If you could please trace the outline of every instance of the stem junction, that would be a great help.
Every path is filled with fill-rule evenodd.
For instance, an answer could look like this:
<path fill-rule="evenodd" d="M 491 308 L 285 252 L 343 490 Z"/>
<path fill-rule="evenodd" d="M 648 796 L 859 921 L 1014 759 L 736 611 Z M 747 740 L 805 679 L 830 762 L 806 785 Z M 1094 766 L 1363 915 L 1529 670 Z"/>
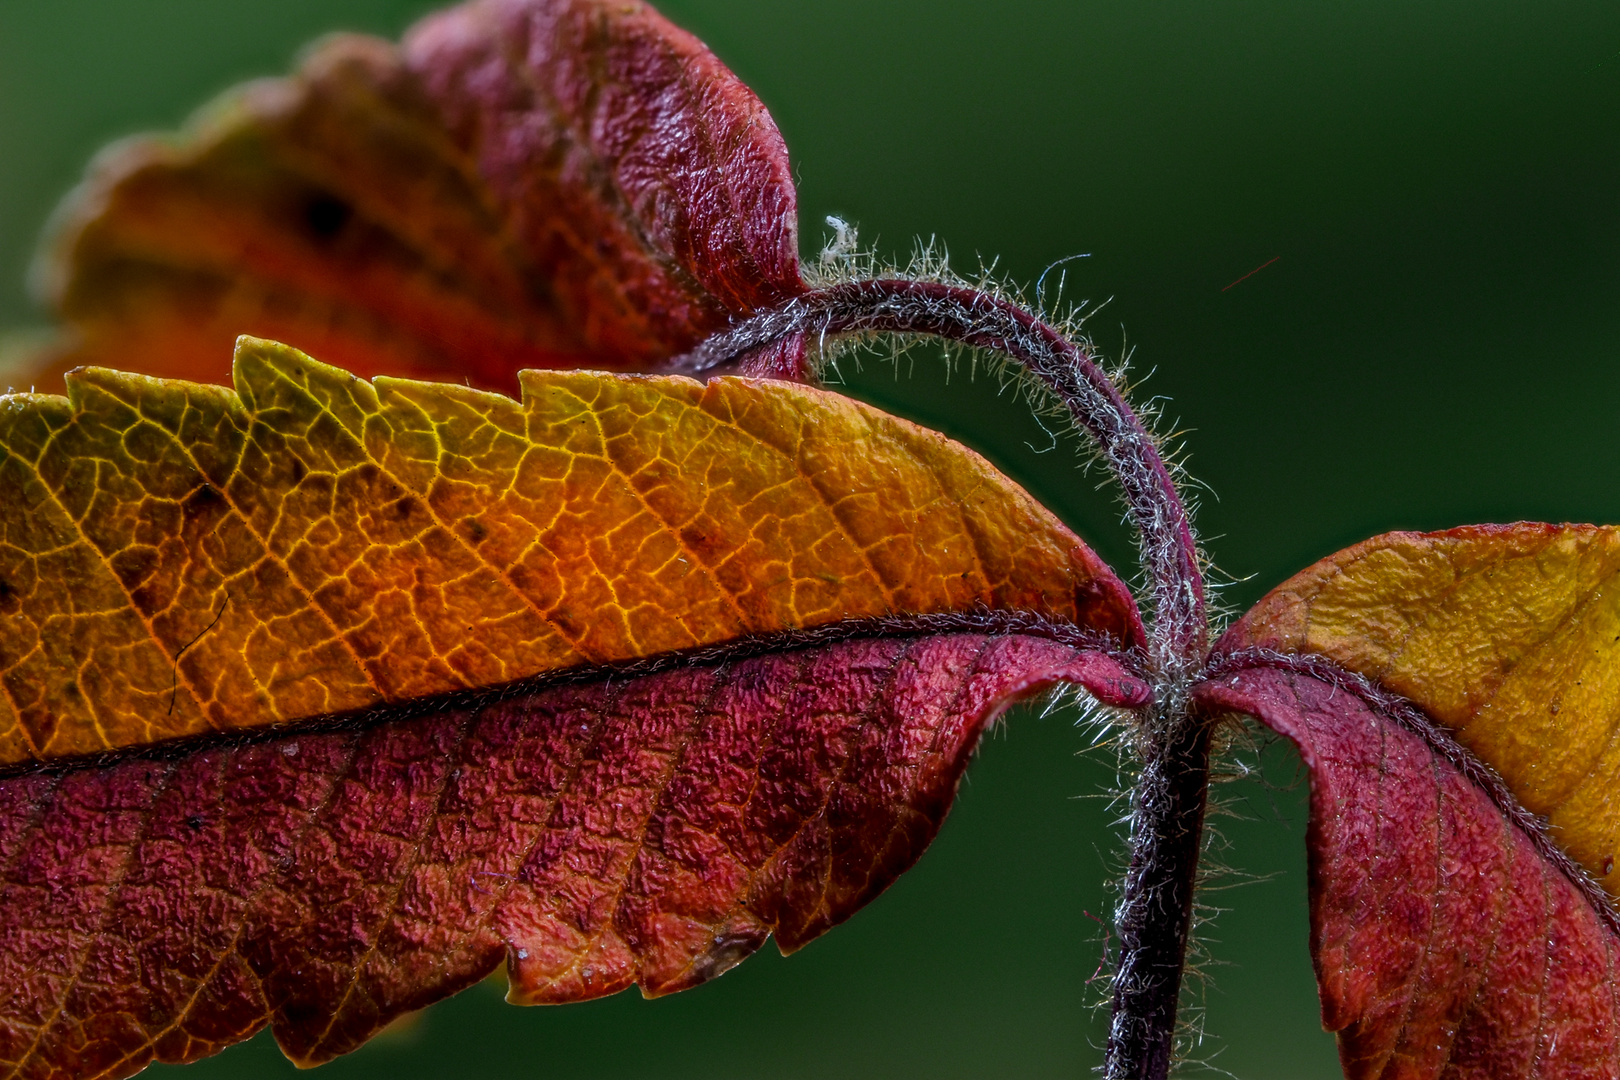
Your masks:
<path fill-rule="evenodd" d="M 1164 1080 L 1171 1066 L 1183 964 L 1191 922 L 1192 898 L 1202 840 L 1211 743 L 1209 720 L 1192 712 L 1186 694 L 1193 676 L 1204 663 L 1210 635 L 1201 566 L 1188 511 L 1149 431 L 1087 350 L 1012 302 L 964 285 L 904 278 L 851 281 L 813 290 L 743 319 L 672 363 L 672 370 L 694 374 L 740 364 L 748 371 L 750 357 L 801 355 L 807 341 L 881 333 L 930 336 L 1001 354 L 1057 397 L 1077 424 L 1091 435 L 1120 487 L 1134 525 L 1150 593 L 1146 676 L 1155 688 L 1155 701 L 1138 712 L 1141 771 L 1132 799 L 1130 861 L 1115 917 L 1120 947 L 1104 1073 L 1108 1080 Z"/>

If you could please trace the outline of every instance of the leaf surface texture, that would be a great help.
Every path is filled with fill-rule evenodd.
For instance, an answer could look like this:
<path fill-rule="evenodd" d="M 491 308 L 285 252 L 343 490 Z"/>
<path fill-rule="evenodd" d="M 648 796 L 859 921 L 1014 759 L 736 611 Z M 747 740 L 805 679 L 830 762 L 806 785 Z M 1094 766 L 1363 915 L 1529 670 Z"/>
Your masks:
<path fill-rule="evenodd" d="M 1132 600 L 1120 581 L 1063 525 L 977 455 L 941 436 L 837 395 L 789 383 L 527 371 L 522 402 L 462 387 L 380 378 L 371 384 L 273 343 L 246 340 L 236 356 L 237 391 L 90 369 L 69 377 L 70 396 L 14 395 L 0 401 L 0 497 L 9 509 L 0 546 L 0 764 L 51 760 L 213 732 L 280 724 L 770 633 L 865 617 L 999 609 L 1027 612 L 1132 644 L 1142 635 Z"/>
<path fill-rule="evenodd" d="M 1312 949 L 1321 993 L 1324 1027 L 1337 1032 L 1346 1078 L 1601 1077 L 1620 1073 L 1620 942 L 1601 892 L 1585 890 L 1458 766 L 1444 739 L 1429 740 L 1344 685 L 1297 672 L 1259 666 L 1203 684 L 1194 694 L 1205 709 L 1247 712 L 1296 743 L 1311 776 L 1309 855 Z"/>
<path fill-rule="evenodd" d="M 1277 588 L 1229 631 L 1220 648 L 1228 651 L 1251 646 L 1324 656 L 1413 701 L 1502 776 L 1525 808 L 1546 817 L 1558 842 L 1612 892 L 1620 886 L 1620 582 L 1620 530 L 1611 527 L 1525 524 L 1466 527 L 1435 534 L 1393 533 L 1367 541 L 1320 562 Z"/>
<path fill-rule="evenodd" d="M 1378 536 L 1321 561 L 1275 589 L 1226 633 L 1216 651 L 1218 678 L 1194 692 L 1206 708 L 1248 712 L 1296 743 L 1310 771 L 1312 816 L 1309 838 L 1313 946 L 1326 1026 L 1338 1032 L 1347 1077 L 1611 1076 L 1620 1070 L 1620 920 L 1612 903 L 1620 838 L 1620 739 L 1620 591 L 1620 529 L 1523 523 Z"/>
<path fill-rule="evenodd" d="M 1058 680 L 1115 689 L 1132 681 L 1110 658 L 1046 638 L 961 633 L 863 638 L 626 678 L 554 686 L 484 705 L 348 730 L 305 732 L 86 769 L 0 779 L 0 1060 L 14 1077 L 124 1077 L 153 1060 L 184 1061 L 212 1053 L 270 1023 L 288 1056 L 307 1066 L 354 1048 L 394 1017 L 466 987 L 506 961 L 515 1002 L 556 1003 L 594 998 L 638 983 L 651 995 L 693 986 L 741 961 L 774 932 L 788 951 L 849 916 L 913 863 L 935 833 L 985 725 L 1012 700 Z"/>

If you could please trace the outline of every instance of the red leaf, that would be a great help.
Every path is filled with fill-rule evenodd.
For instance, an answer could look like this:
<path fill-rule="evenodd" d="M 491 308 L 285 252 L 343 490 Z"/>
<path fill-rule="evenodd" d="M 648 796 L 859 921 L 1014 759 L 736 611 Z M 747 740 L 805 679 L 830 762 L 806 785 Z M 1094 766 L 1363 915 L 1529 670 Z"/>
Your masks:
<path fill-rule="evenodd" d="M 935 834 L 984 727 L 1011 701 L 1058 681 L 1076 681 L 1111 703 L 1142 704 L 1148 689 L 1103 653 L 1025 634 L 935 633 L 854 638 L 723 662 L 715 659 L 633 677 L 599 677 L 404 719 L 248 740 L 226 738 L 101 766 L 0 780 L 0 1059 L 28 1077 L 126 1076 L 153 1060 L 186 1061 L 212 1053 L 269 1023 L 290 1057 L 309 1065 L 352 1049 L 393 1018 L 468 986 L 506 960 L 515 1001 L 560 1003 L 613 993 L 637 981 L 649 995 L 688 988 L 728 969 L 774 934 L 789 952 L 851 915 L 912 863 Z"/>
<path fill-rule="evenodd" d="M 1613 1076 L 1620 1067 L 1620 948 L 1615 915 L 1598 887 L 1586 879 L 1489 772 L 1447 734 L 1397 698 L 1320 660 L 1268 660 L 1281 666 L 1242 668 L 1199 686 L 1194 697 L 1204 709 L 1252 714 L 1297 745 L 1312 778 L 1309 848 L 1312 942 L 1326 1028 L 1339 1032 L 1341 1059 L 1350 1080 L 1366 1077 Z"/>
<path fill-rule="evenodd" d="M 646 369 L 690 348 L 735 317 L 803 292 L 797 264 L 796 205 L 785 146 L 762 104 L 702 44 L 636 0 L 484 0 L 435 15 L 411 30 L 402 46 L 352 34 L 329 39 L 289 78 L 244 85 L 203 112 L 181 139 L 134 139 L 105 152 L 59 216 L 59 232 L 42 261 L 40 281 L 71 335 L 47 362 L 54 375 L 85 363 L 228 384 L 231 343 L 244 332 L 285 341 L 356 373 L 437 377 L 512 392 L 517 371 L 528 366 Z M 750 366 L 760 374 L 802 376 L 802 341 Z"/>

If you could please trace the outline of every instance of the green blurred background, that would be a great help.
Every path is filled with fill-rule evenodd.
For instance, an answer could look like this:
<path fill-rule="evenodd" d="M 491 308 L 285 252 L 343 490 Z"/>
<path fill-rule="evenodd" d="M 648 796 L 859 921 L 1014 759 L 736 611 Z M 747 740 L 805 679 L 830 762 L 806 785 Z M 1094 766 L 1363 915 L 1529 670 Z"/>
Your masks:
<path fill-rule="evenodd" d="M 1200 525 L 1239 608 L 1306 563 L 1375 532 L 1492 520 L 1620 521 L 1620 438 L 1620 5 L 1605 3 L 1103 3 L 834 0 L 794 5 L 747 0 L 665 0 L 664 11 L 708 42 L 771 107 L 796 160 L 806 251 L 818 248 L 827 213 L 851 219 L 881 251 L 905 256 L 915 236 L 938 235 L 965 270 L 982 254 L 1024 283 L 1067 254 L 1070 298 L 1114 299 L 1088 326 L 1105 352 L 1131 347 L 1148 395 L 1163 395 L 1205 491 Z M 1075 1077 L 1099 1061 L 1104 1019 L 1090 1008 L 1118 841 L 1105 798 L 1114 768 L 1065 715 L 1023 711 L 988 741 L 939 840 L 915 870 L 850 923 L 787 961 L 768 951 L 712 985 L 656 1003 L 632 995 L 561 1009 L 512 1010 L 486 985 L 430 1010 L 418 1024 L 327 1067 L 323 1076 L 750 1077 Z M 102 141 L 143 128 L 175 126 L 196 103 L 239 78 L 283 72 L 303 40 L 335 27 L 394 35 L 432 4 L 383 0 L 0 0 L 0 328 L 40 323 L 21 285 L 30 249 L 49 210 Z M 1306 937 L 1302 788 L 1292 753 L 1276 745 L 1259 754 L 1260 775 L 1227 786 L 1222 914 L 1208 932 L 1207 1036 L 1197 1055 L 1242 1078 L 1336 1077 L 1334 1042 L 1319 1029 Z M 1111 497 L 989 382 L 952 379 L 922 351 L 903 371 L 872 363 L 850 379 L 858 393 L 951 432 L 991 456 L 1125 567 L 1132 553 Z M 192 1078 L 285 1075 L 291 1070 L 265 1035 L 189 1071 Z"/>

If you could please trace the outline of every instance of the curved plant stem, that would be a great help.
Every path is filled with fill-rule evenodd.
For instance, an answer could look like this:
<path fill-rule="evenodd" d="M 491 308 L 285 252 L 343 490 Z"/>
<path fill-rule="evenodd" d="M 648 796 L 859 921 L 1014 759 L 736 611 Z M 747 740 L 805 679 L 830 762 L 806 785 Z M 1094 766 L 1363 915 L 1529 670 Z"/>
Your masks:
<path fill-rule="evenodd" d="M 805 294 L 744 319 L 673 362 L 672 369 L 693 374 L 739 363 L 761 351 L 811 339 L 877 333 L 928 335 L 999 353 L 1045 384 L 1095 441 L 1120 487 L 1137 532 L 1151 594 L 1146 672 L 1155 689 L 1155 702 L 1143 709 L 1139 742 L 1142 770 L 1133 798 L 1131 860 L 1115 919 L 1121 943 L 1105 1069 L 1108 1080 L 1163 1080 L 1171 1065 L 1182 971 L 1190 922 L 1209 771 L 1210 732 L 1207 720 L 1190 712 L 1186 696 L 1191 675 L 1204 662 L 1209 633 L 1200 560 L 1187 510 L 1150 433 L 1087 351 L 1016 305 L 968 287 L 908 279 L 877 279 L 839 284 Z"/>
<path fill-rule="evenodd" d="M 841 284 L 808 293 L 742 321 L 671 363 L 674 370 L 697 373 L 732 363 L 763 346 L 799 333 L 815 338 L 872 333 L 925 334 L 1003 354 L 1039 380 L 1061 400 L 1075 420 L 1096 439 L 1105 460 L 1119 482 L 1139 537 L 1144 567 L 1151 582 L 1152 627 L 1149 662 L 1154 671 L 1176 679 L 1201 660 L 1207 646 L 1207 624 L 1202 576 L 1189 516 L 1151 435 L 1088 353 L 1018 306 L 971 288 L 907 279 L 879 279 Z"/>

